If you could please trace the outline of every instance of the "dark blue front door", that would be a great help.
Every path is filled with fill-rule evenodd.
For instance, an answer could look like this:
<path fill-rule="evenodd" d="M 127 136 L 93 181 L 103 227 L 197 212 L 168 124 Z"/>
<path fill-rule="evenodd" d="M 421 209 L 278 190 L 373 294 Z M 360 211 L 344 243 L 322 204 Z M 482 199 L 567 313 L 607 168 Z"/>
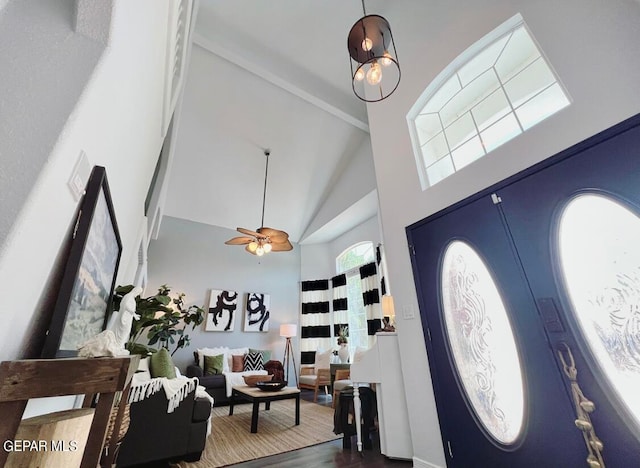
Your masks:
<path fill-rule="evenodd" d="M 588 466 L 587 459 L 611 467 L 640 466 L 638 419 L 640 415 L 640 379 L 640 244 L 632 242 L 636 232 L 640 241 L 640 149 L 640 118 L 634 118 L 516 177 L 408 228 L 415 278 L 448 466 L 468 467 L 525 466 L 565 467 Z M 567 376 L 577 371 L 577 387 Z"/>

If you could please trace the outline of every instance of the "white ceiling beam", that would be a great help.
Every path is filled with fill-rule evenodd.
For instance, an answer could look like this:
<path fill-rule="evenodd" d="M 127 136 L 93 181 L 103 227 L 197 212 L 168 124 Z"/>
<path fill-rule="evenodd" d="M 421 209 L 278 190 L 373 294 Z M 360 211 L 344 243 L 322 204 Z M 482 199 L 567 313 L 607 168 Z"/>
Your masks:
<path fill-rule="evenodd" d="M 195 33 L 193 36 L 193 43 L 214 54 L 292 94 L 327 112 L 364 131 L 369 134 L 369 128 L 368 123 L 328 102 L 328 101 L 305 90 L 288 80 L 283 78 L 259 65 L 199 34 Z"/>

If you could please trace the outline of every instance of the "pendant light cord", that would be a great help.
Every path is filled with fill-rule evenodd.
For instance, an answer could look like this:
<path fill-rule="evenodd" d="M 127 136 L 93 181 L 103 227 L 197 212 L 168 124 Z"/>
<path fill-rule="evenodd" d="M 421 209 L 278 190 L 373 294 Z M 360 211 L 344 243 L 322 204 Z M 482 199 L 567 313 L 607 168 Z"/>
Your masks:
<path fill-rule="evenodd" d="M 265 149 L 264 153 L 266 157 L 265 177 L 264 184 L 263 198 L 262 213 L 261 223 L 260 227 L 264 227 L 264 218 L 265 206 L 266 198 L 267 182 L 268 168 L 270 151 Z"/>
<path fill-rule="evenodd" d="M 361 0 L 363 11 L 364 16 L 366 16 L 366 13 L 364 0 Z"/>

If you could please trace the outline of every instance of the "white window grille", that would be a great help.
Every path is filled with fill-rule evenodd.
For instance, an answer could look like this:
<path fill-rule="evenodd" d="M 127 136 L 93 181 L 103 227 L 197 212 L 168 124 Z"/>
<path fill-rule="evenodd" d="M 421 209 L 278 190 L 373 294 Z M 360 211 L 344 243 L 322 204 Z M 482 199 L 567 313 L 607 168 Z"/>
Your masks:
<path fill-rule="evenodd" d="M 430 84 L 408 114 L 407 118 L 423 190 L 451 175 L 569 105 L 569 97 L 529 31 L 521 15 L 516 15 L 472 46 L 455 60 Z"/>

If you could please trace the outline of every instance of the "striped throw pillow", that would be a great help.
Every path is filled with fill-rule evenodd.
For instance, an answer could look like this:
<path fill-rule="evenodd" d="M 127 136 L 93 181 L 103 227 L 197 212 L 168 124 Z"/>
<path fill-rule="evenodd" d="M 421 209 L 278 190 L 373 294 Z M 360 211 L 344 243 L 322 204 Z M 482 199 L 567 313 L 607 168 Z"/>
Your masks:
<path fill-rule="evenodd" d="M 251 352 L 244 355 L 244 371 L 260 370 L 264 370 L 263 362 L 262 353 L 258 352 Z"/>

